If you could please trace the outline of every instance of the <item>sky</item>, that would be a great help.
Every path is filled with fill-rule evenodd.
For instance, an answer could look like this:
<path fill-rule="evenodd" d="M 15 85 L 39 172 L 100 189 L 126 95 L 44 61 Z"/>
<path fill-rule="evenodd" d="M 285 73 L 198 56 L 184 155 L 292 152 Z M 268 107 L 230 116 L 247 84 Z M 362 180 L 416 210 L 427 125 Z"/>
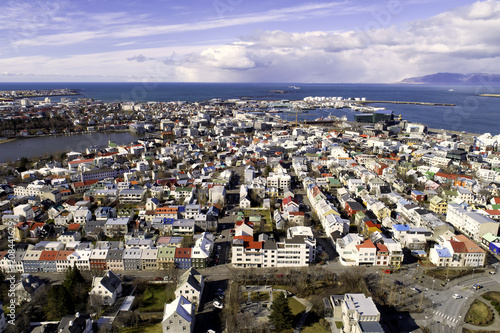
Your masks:
<path fill-rule="evenodd" d="M 0 3 L 0 82 L 295 82 L 334 83 L 392 83 L 410 77 L 442 72 L 479 73 L 500 73 L 498 58 L 500 54 L 500 1 L 434 0 L 343 0 L 336 1 L 256 0 L 51 0 L 5 0 Z"/>

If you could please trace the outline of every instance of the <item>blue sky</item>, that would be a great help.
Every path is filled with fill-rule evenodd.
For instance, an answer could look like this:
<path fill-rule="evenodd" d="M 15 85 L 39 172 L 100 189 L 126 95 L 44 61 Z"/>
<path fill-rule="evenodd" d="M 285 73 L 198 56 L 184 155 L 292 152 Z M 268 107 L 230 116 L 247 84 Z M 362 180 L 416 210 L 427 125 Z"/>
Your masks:
<path fill-rule="evenodd" d="M 500 22 L 500 3 L 496 1 L 434 0 L 370 0 L 316 1 L 197 0 L 193 1 L 149 0 L 25 0 L 15 1 L 7 0 L 0 3 L 0 81 L 105 81 L 284 82 L 395 82 L 407 77 L 446 71 L 499 73 L 497 57 L 500 51 L 500 37 L 497 33 Z"/>

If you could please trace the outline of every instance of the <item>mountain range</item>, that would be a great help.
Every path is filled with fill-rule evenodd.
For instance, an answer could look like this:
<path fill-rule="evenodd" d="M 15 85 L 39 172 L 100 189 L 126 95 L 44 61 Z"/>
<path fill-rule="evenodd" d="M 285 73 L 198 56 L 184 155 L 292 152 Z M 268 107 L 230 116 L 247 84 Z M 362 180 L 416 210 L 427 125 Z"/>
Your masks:
<path fill-rule="evenodd" d="M 462 85 L 468 85 L 479 84 L 483 85 L 490 84 L 500 84 L 500 74 L 474 73 L 465 74 L 459 73 L 437 73 L 423 76 L 406 78 L 397 83 L 408 84 L 439 84 Z"/>

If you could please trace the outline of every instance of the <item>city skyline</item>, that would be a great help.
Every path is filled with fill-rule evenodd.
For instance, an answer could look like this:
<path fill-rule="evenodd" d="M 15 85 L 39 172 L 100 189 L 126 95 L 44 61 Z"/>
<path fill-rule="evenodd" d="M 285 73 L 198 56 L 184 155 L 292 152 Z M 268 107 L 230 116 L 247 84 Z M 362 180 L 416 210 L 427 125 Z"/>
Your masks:
<path fill-rule="evenodd" d="M 138 1 L 87 0 L 79 2 L 63 0 L 59 1 L 8 1 L 0 5 L 2 44 L 0 51 L 0 82 L 53 81 L 81 81 L 242 82 L 300 82 L 393 83 L 408 77 L 443 72 L 479 72 L 498 73 L 499 38 L 496 34 L 496 27 L 500 26 L 500 1 L 472 1 L 398 0 L 372 1 L 368 5 L 360 0 L 342 1 L 263 1 L 233 0 L 192 1 L 187 4 L 158 0 L 145 3 Z"/>

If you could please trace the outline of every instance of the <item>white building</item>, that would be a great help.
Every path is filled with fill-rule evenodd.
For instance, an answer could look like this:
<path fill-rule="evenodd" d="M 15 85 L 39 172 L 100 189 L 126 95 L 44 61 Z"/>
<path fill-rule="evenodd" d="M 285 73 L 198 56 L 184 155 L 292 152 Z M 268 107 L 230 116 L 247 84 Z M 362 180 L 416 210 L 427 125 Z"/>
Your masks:
<path fill-rule="evenodd" d="M 93 277 L 92 285 L 92 289 L 89 293 L 90 295 L 95 297 L 104 305 L 110 305 L 114 304 L 118 296 L 120 296 L 122 291 L 122 282 L 120 278 L 110 270 L 108 270 L 103 277 Z"/>
<path fill-rule="evenodd" d="M 460 205 L 452 203 L 449 203 L 447 209 L 446 221 L 453 225 L 457 229 L 469 237 L 478 242 L 480 242 L 483 235 L 490 233 L 497 235 L 499 227 L 499 222 L 478 213 L 465 209 Z"/>
<path fill-rule="evenodd" d="M 345 294 L 344 298 L 341 304 L 343 329 L 343 333 L 358 333 L 370 331 L 371 332 L 384 332 L 379 322 L 380 320 L 380 313 L 377 308 L 371 297 L 367 297 L 363 294 Z M 370 330 L 363 329 L 363 326 L 369 324 L 371 328 Z"/>

